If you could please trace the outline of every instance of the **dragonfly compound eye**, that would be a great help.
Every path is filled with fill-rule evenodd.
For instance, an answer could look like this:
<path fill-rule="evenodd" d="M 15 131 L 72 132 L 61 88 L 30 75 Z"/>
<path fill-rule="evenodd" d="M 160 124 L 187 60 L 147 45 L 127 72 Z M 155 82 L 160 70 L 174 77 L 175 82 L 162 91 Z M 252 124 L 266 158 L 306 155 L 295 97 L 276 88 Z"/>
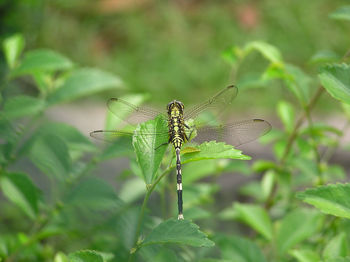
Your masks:
<path fill-rule="evenodd" d="M 178 103 L 181 109 L 183 110 L 184 108 L 184 104 L 182 102 L 178 101 Z"/>

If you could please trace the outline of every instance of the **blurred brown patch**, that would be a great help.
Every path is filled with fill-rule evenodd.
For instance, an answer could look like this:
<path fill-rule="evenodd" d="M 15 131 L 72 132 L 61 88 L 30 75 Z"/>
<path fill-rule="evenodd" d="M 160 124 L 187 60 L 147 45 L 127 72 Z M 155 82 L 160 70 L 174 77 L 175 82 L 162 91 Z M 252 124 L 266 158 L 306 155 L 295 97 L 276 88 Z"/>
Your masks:
<path fill-rule="evenodd" d="M 100 12 L 105 13 L 109 13 L 118 12 L 135 8 L 142 6 L 152 1 L 153 0 L 101 0 L 100 2 L 99 0 L 98 8 Z"/>
<path fill-rule="evenodd" d="M 247 4 L 238 7 L 237 10 L 238 19 L 241 26 L 247 29 L 252 29 L 256 28 L 259 24 L 260 23 L 260 19 L 258 10 L 256 6 L 252 4 Z"/>
<path fill-rule="evenodd" d="M 105 37 L 101 35 L 97 35 L 93 40 L 91 44 L 91 54 L 96 57 L 100 57 L 108 54 L 110 51 L 112 47 L 112 45 L 110 41 Z"/>

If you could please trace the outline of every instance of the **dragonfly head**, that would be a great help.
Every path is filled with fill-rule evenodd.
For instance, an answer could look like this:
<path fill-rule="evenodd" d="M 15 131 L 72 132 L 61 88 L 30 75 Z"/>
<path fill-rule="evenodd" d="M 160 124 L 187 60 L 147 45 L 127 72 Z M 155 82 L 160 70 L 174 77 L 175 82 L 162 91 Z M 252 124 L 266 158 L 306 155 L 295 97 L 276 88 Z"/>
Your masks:
<path fill-rule="evenodd" d="M 184 107 L 183 103 L 180 101 L 174 100 L 170 102 L 167 106 L 168 115 L 169 114 L 170 114 L 172 110 L 176 109 L 180 110 L 181 113 L 183 113 Z"/>

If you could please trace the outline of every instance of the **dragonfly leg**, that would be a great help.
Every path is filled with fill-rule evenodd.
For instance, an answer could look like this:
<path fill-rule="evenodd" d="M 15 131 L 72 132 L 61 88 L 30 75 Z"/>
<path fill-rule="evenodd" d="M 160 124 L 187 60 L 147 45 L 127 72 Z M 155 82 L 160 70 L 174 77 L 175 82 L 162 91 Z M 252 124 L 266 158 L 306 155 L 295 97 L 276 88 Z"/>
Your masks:
<path fill-rule="evenodd" d="M 190 141 L 192 135 L 194 131 L 194 130 L 193 126 L 192 128 L 190 127 L 186 124 L 184 124 L 184 128 L 185 127 L 190 130 L 191 130 L 189 135 L 188 136 L 185 132 L 184 134 L 187 141 Z"/>
<path fill-rule="evenodd" d="M 154 149 L 156 150 L 163 146 L 168 145 L 168 143 L 165 143 L 161 144 Z"/>

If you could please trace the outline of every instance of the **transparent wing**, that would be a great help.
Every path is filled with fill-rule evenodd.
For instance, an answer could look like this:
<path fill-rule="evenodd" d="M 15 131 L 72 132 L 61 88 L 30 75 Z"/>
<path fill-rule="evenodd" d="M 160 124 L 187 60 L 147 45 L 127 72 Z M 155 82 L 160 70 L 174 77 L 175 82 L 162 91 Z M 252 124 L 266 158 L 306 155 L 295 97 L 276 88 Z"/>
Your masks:
<path fill-rule="evenodd" d="M 259 119 L 250 119 L 252 120 L 247 120 L 224 125 L 220 126 L 208 126 L 197 129 L 197 136 L 192 140 L 199 143 L 213 140 L 225 142 L 234 146 L 238 146 L 252 141 L 265 134 L 269 132 L 271 128 L 271 126 L 267 121 Z"/>
<path fill-rule="evenodd" d="M 238 91 L 237 87 L 231 85 L 222 90 L 212 97 L 206 101 L 187 110 L 185 108 L 184 116 L 185 120 L 194 119 L 201 113 L 206 110 L 212 111 L 215 115 L 219 115 L 232 103 L 234 99 L 237 95 Z"/>
<path fill-rule="evenodd" d="M 108 100 L 107 105 L 110 111 L 117 117 L 123 121 L 129 124 L 133 125 L 153 119 L 158 115 L 163 115 L 166 120 L 166 116 L 161 112 L 154 109 L 142 106 L 136 106 L 131 104 L 124 100 L 117 98 L 112 98 Z"/>
<path fill-rule="evenodd" d="M 126 137 L 130 137 L 130 139 L 133 135 L 138 136 L 154 137 L 156 136 L 162 139 L 166 139 L 168 138 L 168 134 L 167 132 L 163 132 L 155 133 L 157 132 L 152 133 L 138 132 L 137 131 L 131 132 L 118 131 L 110 130 L 97 130 L 90 133 L 90 136 L 99 140 L 110 142 L 113 142 L 120 138 Z"/>

